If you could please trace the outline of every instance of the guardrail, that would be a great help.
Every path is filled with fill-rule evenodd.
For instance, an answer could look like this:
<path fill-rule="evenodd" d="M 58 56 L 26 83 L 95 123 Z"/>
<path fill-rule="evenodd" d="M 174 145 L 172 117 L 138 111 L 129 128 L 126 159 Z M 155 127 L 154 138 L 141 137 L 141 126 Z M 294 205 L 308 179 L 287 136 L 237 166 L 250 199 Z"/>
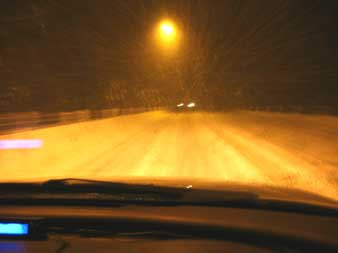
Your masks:
<path fill-rule="evenodd" d="M 93 120 L 108 118 L 123 115 L 140 113 L 144 112 L 159 109 L 157 108 L 147 108 L 118 108 L 102 110 L 81 110 L 68 112 L 48 113 L 30 112 L 18 113 L 14 113 L 0 114 L 0 133 L 1 135 L 10 133 L 22 130 L 30 130 L 50 126 L 54 126 L 63 125 L 86 121 Z"/>

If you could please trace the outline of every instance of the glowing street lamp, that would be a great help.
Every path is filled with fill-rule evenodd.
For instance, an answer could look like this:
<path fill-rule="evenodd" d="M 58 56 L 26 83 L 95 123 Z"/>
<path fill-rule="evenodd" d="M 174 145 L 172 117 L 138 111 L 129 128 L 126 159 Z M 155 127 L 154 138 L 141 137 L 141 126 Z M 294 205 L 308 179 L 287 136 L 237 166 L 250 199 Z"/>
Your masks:
<path fill-rule="evenodd" d="M 171 23 L 167 22 L 163 22 L 160 27 L 162 35 L 165 38 L 172 38 L 174 35 L 174 27 Z"/>
<path fill-rule="evenodd" d="M 163 20 L 163 21 L 159 23 L 157 32 L 156 33 L 158 37 L 158 42 L 159 42 L 161 46 L 167 47 L 171 47 L 175 45 L 177 43 L 178 35 L 177 29 L 174 23 L 168 20 Z"/>

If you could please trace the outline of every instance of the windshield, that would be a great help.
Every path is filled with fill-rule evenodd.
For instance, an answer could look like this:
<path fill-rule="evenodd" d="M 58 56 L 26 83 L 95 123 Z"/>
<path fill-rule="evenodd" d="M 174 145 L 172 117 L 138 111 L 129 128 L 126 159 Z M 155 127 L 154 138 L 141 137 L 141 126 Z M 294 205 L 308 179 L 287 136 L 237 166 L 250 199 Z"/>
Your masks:
<path fill-rule="evenodd" d="M 305 191 L 338 200 L 338 60 L 337 1 L 281 1 L 259 0 L 255 1 L 159 0 L 51 0 L 47 1 L 33 0 L 20 1 L 2 0 L 0 7 L 0 182 L 27 182 L 66 178 L 77 178 L 117 182 L 125 180 L 156 180 L 187 181 L 192 188 L 195 181 L 206 183 L 211 188 L 216 182 L 279 187 Z"/>

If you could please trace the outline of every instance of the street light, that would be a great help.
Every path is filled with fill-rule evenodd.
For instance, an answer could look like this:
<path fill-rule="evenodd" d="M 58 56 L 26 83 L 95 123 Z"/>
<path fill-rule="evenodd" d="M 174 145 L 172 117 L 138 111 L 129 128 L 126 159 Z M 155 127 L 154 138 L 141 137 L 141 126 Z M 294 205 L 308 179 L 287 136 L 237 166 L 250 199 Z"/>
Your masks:
<path fill-rule="evenodd" d="M 178 39 L 178 33 L 177 29 L 175 25 L 172 21 L 168 20 L 162 20 L 159 24 L 157 28 L 156 34 L 158 39 L 157 39 L 160 46 L 166 48 L 170 48 L 174 47 L 177 43 Z"/>
<path fill-rule="evenodd" d="M 163 21 L 160 25 L 160 31 L 162 38 L 167 40 L 172 39 L 174 39 L 176 34 L 174 25 L 171 22 L 167 21 Z"/>

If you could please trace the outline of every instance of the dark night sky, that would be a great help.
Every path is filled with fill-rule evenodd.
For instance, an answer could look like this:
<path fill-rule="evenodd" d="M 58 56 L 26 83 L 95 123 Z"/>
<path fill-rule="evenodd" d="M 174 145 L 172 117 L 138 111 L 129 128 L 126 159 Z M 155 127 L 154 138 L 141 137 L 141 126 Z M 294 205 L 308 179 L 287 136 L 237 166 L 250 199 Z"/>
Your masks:
<path fill-rule="evenodd" d="M 224 1 L 218 0 L 202 1 L 194 0 L 168 1 L 114 0 L 2 0 L 0 4 L 0 93 L 2 110 L 70 110 L 76 108 L 90 108 L 116 106 L 136 106 L 156 103 L 167 104 L 183 97 L 193 97 L 202 104 L 246 106 L 255 105 L 302 105 L 306 106 L 325 105 L 337 107 L 338 95 L 338 9 L 336 0 L 289 0 L 242 0 Z M 159 55 L 149 39 L 152 30 L 161 19 L 166 17 L 174 21 L 182 33 L 183 40 L 175 57 L 166 59 Z"/>

